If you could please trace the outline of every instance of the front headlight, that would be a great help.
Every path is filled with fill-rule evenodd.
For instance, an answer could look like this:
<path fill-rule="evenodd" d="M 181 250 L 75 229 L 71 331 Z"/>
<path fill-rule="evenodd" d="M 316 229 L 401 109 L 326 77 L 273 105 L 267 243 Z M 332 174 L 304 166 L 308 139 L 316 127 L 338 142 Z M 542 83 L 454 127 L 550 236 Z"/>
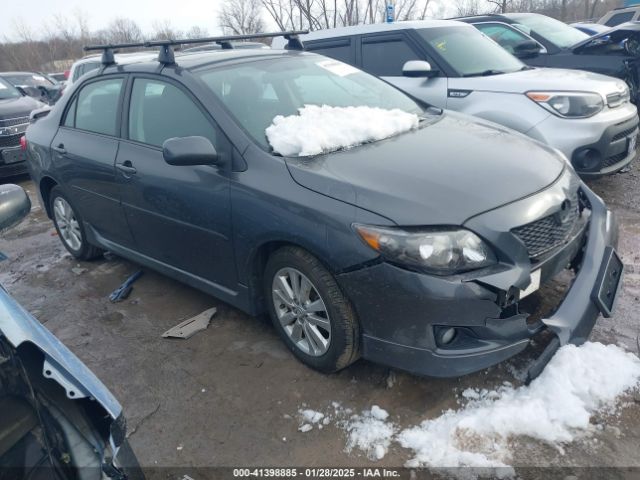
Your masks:
<path fill-rule="evenodd" d="M 449 275 L 477 269 L 497 263 L 495 255 L 485 242 L 472 232 L 464 229 L 421 229 L 412 231 L 394 228 L 359 225 L 354 225 L 355 230 L 368 246 L 377 251 L 390 262 L 423 270 L 429 273 L 440 275 Z"/>
<path fill-rule="evenodd" d="M 604 109 L 604 101 L 601 95 L 596 93 L 570 92 L 529 92 L 525 95 L 530 99 L 549 111 L 563 118 L 587 118 L 595 115 Z"/>

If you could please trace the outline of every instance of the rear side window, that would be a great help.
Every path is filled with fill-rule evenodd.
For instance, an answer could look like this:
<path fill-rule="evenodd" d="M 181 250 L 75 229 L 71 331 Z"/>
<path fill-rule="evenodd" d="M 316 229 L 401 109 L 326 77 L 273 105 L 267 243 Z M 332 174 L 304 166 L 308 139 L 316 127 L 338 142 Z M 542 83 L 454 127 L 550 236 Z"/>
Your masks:
<path fill-rule="evenodd" d="M 632 12 L 624 12 L 615 14 L 608 19 L 604 24 L 610 27 L 613 27 L 632 20 L 635 12 L 631 11 Z"/>
<path fill-rule="evenodd" d="M 129 112 L 129 139 L 154 146 L 161 147 L 166 139 L 177 137 L 200 136 L 207 138 L 216 146 L 216 131 L 212 124 L 201 110 L 184 92 L 174 85 L 156 80 L 138 78 L 134 81 Z"/>
<path fill-rule="evenodd" d="M 122 77 L 93 82 L 83 87 L 74 101 L 77 105 L 73 105 L 69 110 L 65 119 L 64 125 L 69 126 L 73 125 L 75 128 L 105 135 L 116 136 L 117 113 L 123 81 Z M 69 116 L 73 116 L 74 106 L 75 106 L 75 121 Z"/>
<path fill-rule="evenodd" d="M 371 39 L 363 38 L 362 43 L 362 69 L 369 73 L 379 76 L 402 76 L 402 68 L 407 61 L 422 59 L 420 54 L 415 51 L 403 38 L 397 37 L 386 39 Z"/>
<path fill-rule="evenodd" d="M 305 42 L 305 49 L 309 51 L 336 59 L 349 64 L 354 64 L 355 62 L 352 52 L 351 38 L 341 39 L 342 40 L 315 42 Z"/>

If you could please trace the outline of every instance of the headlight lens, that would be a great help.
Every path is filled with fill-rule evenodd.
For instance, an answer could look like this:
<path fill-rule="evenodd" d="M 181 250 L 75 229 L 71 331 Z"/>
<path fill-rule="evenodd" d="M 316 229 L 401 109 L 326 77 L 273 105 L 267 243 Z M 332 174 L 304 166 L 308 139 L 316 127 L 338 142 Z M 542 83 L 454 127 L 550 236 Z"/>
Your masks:
<path fill-rule="evenodd" d="M 601 95 L 594 93 L 568 92 L 527 92 L 527 97 L 537 103 L 544 108 L 559 116 L 566 118 L 587 118 L 595 115 L 604 109 L 604 101 Z"/>
<path fill-rule="evenodd" d="M 497 262 L 492 250 L 476 235 L 472 232 L 464 229 L 439 230 L 425 230 L 409 231 L 400 229 L 360 225 L 353 225 L 356 231 L 364 242 L 391 262 L 420 269 L 430 273 L 441 275 L 448 275 L 481 268 L 491 265 Z"/>

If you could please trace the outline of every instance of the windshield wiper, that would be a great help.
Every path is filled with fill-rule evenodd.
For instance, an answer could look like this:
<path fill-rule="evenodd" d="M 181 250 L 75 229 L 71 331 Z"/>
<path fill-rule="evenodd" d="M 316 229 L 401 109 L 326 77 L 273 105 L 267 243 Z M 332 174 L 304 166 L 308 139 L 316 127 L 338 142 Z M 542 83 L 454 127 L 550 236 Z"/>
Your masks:
<path fill-rule="evenodd" d="M 497 75 L 498 75 L 506 73 L 505 71 L 494 69 L 489 69 L 482 72 L 473 73 L 469 74 L 465 74 L 464 77 L 490 76 Z"/>

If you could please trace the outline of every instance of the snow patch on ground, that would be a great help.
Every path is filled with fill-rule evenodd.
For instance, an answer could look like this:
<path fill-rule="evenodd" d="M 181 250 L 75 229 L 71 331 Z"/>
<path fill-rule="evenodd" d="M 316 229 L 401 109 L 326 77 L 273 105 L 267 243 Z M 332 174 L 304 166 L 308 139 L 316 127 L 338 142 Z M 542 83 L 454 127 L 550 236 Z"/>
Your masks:
<path fill-rule="evenodd" d="M 606 428 L 616 428 L 591 423 L 591 417 L 597 413 L 612 413 L 622 406 L 617 401 L 621 395 L 638 387 L 640 380 L 640 359 L 616 346 L 590 342 L 579 347 L 568 345 L 560 348 L 540 376 L 528 386 L 515 387 L 506 381 L 497 389 L 466 389 L 460 394 L 466 405 L 456 410 L 449 410 L 436 418 L 424 420 L 419 425 L 400 430 L 397 425 L 389 420 L 389 412 L 375 405 L 359 414 L 354 415 L 337 402 L 332 402 L 333 413 L 316 415 L 308 414 L 311 421 L 316 418 L 325 425 L 332 421 L 347 433 L 346 451 L 361 450 L 372 460 L 379 460 L 385 457 L 393 441 L 412 452 L 412 458 L 405 464 L 409 467 L 467 467 L 494 469 L 491 474 L 506 478 L 515 474 L 508 464 L 512 461 L 511 441 L 519 437 L 534 439 L 556 448 L 562 454 L 564 445 Z"/>
<path fill-rule="evenodd" d="M 417 115 L 397 109 L 390 110 L 370 107 L 339 107 L 307 105 L 299 109 L 299 115 L 276 116 L 265 132 L 268 140 L 274 151 L 284 156 L 308 156 L 326 153 L 384 139 L 417 128 L 419 119 Z"/>

